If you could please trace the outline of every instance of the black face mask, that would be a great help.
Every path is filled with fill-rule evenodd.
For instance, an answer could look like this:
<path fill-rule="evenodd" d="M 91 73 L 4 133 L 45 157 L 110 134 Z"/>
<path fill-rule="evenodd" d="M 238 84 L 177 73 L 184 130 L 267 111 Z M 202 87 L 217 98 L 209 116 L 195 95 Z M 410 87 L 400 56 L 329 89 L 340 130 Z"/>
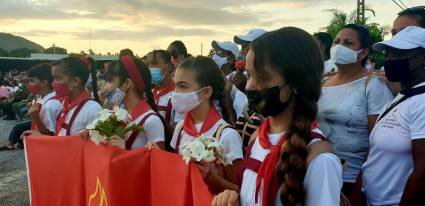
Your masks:
<path fill-rule="evenodd" d="M 384 61 L 384 68 L 385 74 L 388 80 L 394 82 L 400 82 L 408 78 L 410 68 L 409 59 L 405 58 L 407 59 L 392 60 L 388 60 Z"/>
<path fill-rule="evenodd" d="M 270 88 L 258 91 L 247 91 L 247 96 L 249 104 L 249 108 L 261 114 L 265 117 L 270 116 L 276 116 L 280 114 L 287 109 L 290 103 L 291 98 L 284 102 L 281 102 L 280 97 L 280 89 L 284 87 L 275 86 Z"/>

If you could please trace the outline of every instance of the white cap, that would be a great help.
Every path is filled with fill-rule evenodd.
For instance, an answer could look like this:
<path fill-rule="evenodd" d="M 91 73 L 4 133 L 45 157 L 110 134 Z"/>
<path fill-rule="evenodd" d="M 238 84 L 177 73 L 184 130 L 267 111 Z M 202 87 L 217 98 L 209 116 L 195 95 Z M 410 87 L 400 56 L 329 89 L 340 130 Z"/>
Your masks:
<path fill-rule="evenodd" d="M 234 42 L 237 44 L 241 44 L 247 42 L 251 42 L 253 41 L 264 34 L 268 32 L 267 31 L 263 29 L 252 29 L 252 30 L 247 33 L 249 34 L 243 35 L 235 35 L 234 38 Z"/>
<path fill-rule="evenodd" d="M 405 50 L 412 49 L 420 47 L 425 48 L 425 29 L 420 27 L 414 26 L 408 26 L 399 32 L 389 40 L 380 42 L 379 43 L 375 43 L 372 47 L 375 51 L 381 51 L 385 50 L 386 47 L 391 47 L 393 48 Z"/>
<path fill-rule="evenodd" d="M 235 43 L 228 41 L 221 42 L 213 40 L 211 44 L 214 49 L 219 48 L 223 49 L 224 50 L 229 51 L 237 57 L 239 56 L 239 49 L 237 45 Z"/>

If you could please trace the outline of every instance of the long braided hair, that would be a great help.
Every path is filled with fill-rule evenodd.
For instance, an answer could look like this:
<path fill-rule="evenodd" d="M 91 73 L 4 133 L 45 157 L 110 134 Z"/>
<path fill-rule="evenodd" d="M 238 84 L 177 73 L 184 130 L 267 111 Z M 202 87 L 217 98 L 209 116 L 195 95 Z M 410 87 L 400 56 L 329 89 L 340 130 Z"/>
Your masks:
<path fill-rule="evenodd" d="M 298 28 L 292 27 L 286 27 L 278 30 L 267 33 L 251 43 L 250 50 L 254 52 L 254 74 L 262 81 L 267 81 L 264 70 L 264 65 L 269 65 L 274 69 L 278 71 L 292 90 L 292 99 L 294 106 L 292 120 L 287 131 L 288 132 L 287 139 L 281 149 L 281 158 L 275 170 L 276 175 L 282 181 L 280 197 L 283 205 L 287 206 L 291 206 L 304 203 L 305 193 L 305 189 L 303 183 L 307 168 L 306 161 L 308 153 L 307 144 L 311 139 L 311 123 L 315 120 L 318 108 L 317 103 L 321 93 L 320 81 L 323 70 L 323 59 L 319 48 L 313 37 L 306 32 Z"/>

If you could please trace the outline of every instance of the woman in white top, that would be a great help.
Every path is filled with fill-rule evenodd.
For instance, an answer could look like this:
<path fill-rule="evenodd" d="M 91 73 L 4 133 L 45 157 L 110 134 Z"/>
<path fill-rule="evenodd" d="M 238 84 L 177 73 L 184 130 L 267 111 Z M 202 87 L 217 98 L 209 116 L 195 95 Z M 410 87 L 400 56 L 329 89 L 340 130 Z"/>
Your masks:
<path fill-rule="evenodd" d="M 384 82 L 377 77 L 371 75 L 364 66 L 367 60 L 369 49 L 369 33 L 366 27 L 350 24 L 344 27 L 336 36 L 331 52 L 331 60 L 334 61 L 338 68 L 338 72 L 334 75 L 325 80 L 322 90 L 322 95 L 318 103 L 319 107 L 318 115 L 317 119 L 321 129 L 330 141 L 338 157 L 347 163 L 347 167 L 343 172 L 343 178 L 344 182 L 343 191 L 346 196 L 350 196 L 361 167 L 365 160 L 369 145 L 368 137 L 370 132 L 374 126 L 378 115 L 383 106 L 393 98 L 392 94 Z"/>
<path fill-rule="evenodd" d="M 117 106 L 125 107 L 130 114 L 133 121 L 129 124 L 137 124 L 143 127 L 143 131 L 136 131 L 126 134 L 124 140 L 120 139 L 114 140 L 111 144 L 119 147 L 123 149 L 125 148 L 130 150 L 153 144 L 164 150 L 164 146 L 166 130 L 163 120 L 157 112 L 155 102 L 151 90 L 151 75 L 149 70 L 145 64 L 139 60 L 127 55 L 122 57 L 117 61 L 112 62 L 109 66 L 105 74 L 106 79 L 105 88 L 111 94 L 107 95 L 110 101 Z"/>
<path fill-rule="evenodd" d="M 323 63 L 319 48 L 313 37 L 303 30 L 292 27 L 287 27 L 267 33 L 251 43 L 247 58 L 247 70 L 250 76 L 246 88 L 251 99 L 255 99 L 253 107 L 266 118 L 251 142 L 244 159 L 240 176 L 240 193 L 226 191 L 215 197 L 212 204 L 220 206 L 229 205 L 283 205 L 287 206 L 300 205 L 314 206 L 319 205 L 335 206 L 340 204 L 340 192 L 342 185 L 342 166 L 337 157 L 331 153 L 330 145 L 326 141 L 322 141 L 323 136 L 315 123 L 317 104 L 320 94 L 321 75 L 323 71 Z M 312 151 L 320 151 L 316 153 Z"/>
<path fill-rule="evenodd" d="M 226 98 L 223 94 L 225 84 L 224 79 L 214 61 L 207 57 L 198 56 L 198 57 L 190 57 L 186 59 L 180 64 L 176 70 L 174 80 L 176 84 L 176 89 L 172 96 L 172 103 L 177 112 L 185 114 L 185 119 L 177 124 L 171 143 L 171 145 L 179 154 L 180 150 L 180 146 L 198 137 L 203 134 L 207 136 L 218 138 L 224 146 L 225 153 L 232 153 L 232 165 L 225 165 L 207 164 L 203 162 L 197 162 L 196 164 L 204 178 L 205 182 L 209 187 L 211 192 L 218 193 L 226 189 L 238 190 L 236 183 L 236 175 L 240 165 L 243 156 L 242 151 L 242 141 L 240 136 L 237 131 L 229 126 L 226 122 L 233 111 L 230 98 Z M 220 106 L 221 114 L 213 103 L 213 101 L 218 101 Z M 221 172 L 219 173 L 214 167 L 218 167 Z"/>
<path fill-rule="evenodd" d="M 385 51 L 385 70 L 386 76 L 389 81 L 401 83 L 402 90 L 392 102 L 388 104 L 382 112 L 370 136 L 370 149 L 367 161 L 362 167 L 362 176 L 358 180 L 358 186 L 353 193 L 352 200 L 353 205 L 364 205 L 360 199 L 362 190 L 366 197 L 368 205 L 392 206 L 397 205 L 403 206 L 420 205 L 425 205 L 425 118 L 425 38 L 425 28 L 406 25 L 408 18 L 414 22 L 418 20 L 410 14 L 416 10 L 412 8 L 401 12 L 394 23 L 394 28 L 404 28 L 391 39 L 374 45 L 374 50 Z M 422 10 L 425 18 L 425 8 L 417 8 Z"/>

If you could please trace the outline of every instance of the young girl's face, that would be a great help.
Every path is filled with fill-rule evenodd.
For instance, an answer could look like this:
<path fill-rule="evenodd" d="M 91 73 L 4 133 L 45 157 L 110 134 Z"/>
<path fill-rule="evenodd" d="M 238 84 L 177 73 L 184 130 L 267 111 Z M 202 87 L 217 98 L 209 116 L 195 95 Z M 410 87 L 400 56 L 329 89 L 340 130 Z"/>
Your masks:
<path fill-rule="evenodd" d="M 54 79 L 55 82 L 61 84 L 65 84 L 69 87 L 71 87 L 71 83 L 72 77 L 66 74 L 64 69 L 59 65 L 56 65 L 52 67 L 52 75 Z"/>
<path fill-rule="evenodd" d="M 175 88 L 175 92 L 180 93 L 185 93 L 194 92 L 198 91 L 197 95 L 200 100 L 205 99 L 210 97 L 212 92 L 212 88 L 210 87 L 204 87 L 202 88 L 198 82 L 196 80 L 196 73 L 190 70 L 182 68 L 178 68 L 175 72 L 174 81 L 176 86 Z"/>

